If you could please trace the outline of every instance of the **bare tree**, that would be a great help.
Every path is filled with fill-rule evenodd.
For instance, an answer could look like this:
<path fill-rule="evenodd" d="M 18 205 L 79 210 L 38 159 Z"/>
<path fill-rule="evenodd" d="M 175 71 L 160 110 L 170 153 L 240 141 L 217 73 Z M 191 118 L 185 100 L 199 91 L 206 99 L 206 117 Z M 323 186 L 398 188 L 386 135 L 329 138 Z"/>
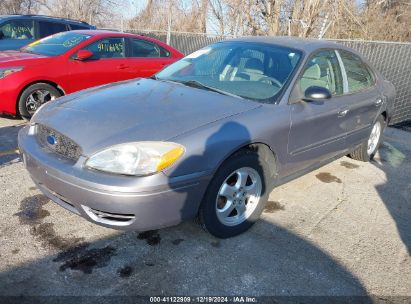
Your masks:
<path fill-rule="evenodd" d="M 291 12 L 289 16 L 294 26 L 292 27 L 291 34 L 301 37 L 312 37 L 314 32 L 320 30 L 320 21 L 327 15 L 329 7 L 326 7 L 330 4 L 328 0 L 296 0 L 291 3 L 289 12 Z"/>
<path fill-rule="evenodd" d="M 0 5 L 0 14 L 30 14 L 37 13 L 41 4 L 41 2 L 36 0 L 1 0 Z"/>
<path fill-rule="evenodd" d="M 290 35 L 304 37 L 317 37 L 325 33 L 325 37 L 334 38 L 351 38 L 382 40 L 411 41 L 411 0 L 366 0 L 361 3 L 357 0 L 146 0 L 146 6 L 137 12 L 135 17 L 128 21 L 128 27 L 139 29 L 167 30 L 170 18 L 172 30 L 177 31 L 206 33 L 212 30 L 221 35 Z M 54 16 L 83 20 L 101 27 L 120 27 L 119 21 L 122 17 L 122 12 L 126 10 L 124 0 L 0 0 L 0 14 L 31 14 L 40 12 Z"/>
<path fill-rule="evenodd" d="M 114 12 L 120 2 L 116 0 L 43 0 L 43 10 L 47 13 L 54 16 L 76 19 L 84 21 L 100 26 L 106 26 L 113 22 L 113 19 L 117 16 Z"/>
<path fill-rule="evenodd" d="M 244 32 L 244 21 L 245 13 L 244 13 L 246 2 L 245 0 L 210 0 L 210 4 L 209 19 L 211 24 L 216 23 L 218 26 L 216 30 L 220 35 L 229 34 L 237 36 L 238 35 L 242 35 Z"/>
<path fill-rule="evenodd" d="M 168 19 L 170 15 L 172 18 L 172 30 L 176 31 L 199 32 L 205 33 L 207 21 L 209 0 L 193 0 L 187 4 L 187 1 L 179 0 L 148 0 L 144 9 L 139 12 L 136 16 L 129 21 L 129 26 L 138 29 L 166 30 L 168 26 Z"/>
<path fill-rule="evenodd" d="M 199 19 L 198 19 L 200 30 L 202 33 L 206 33 L 207 29 L 207 18 L 208 12 L 209 0 L 201 0 L 201 1 L 198 5 Z"/>
<path fill-rule="evenodd" d="M 362 14 L 363 25 L 366 30 L 367 35 L 366 39 L 379 40 L 411 41 L 411 1 L 385 0 L 370 0 L 372 1 L 367 1 Z"/>

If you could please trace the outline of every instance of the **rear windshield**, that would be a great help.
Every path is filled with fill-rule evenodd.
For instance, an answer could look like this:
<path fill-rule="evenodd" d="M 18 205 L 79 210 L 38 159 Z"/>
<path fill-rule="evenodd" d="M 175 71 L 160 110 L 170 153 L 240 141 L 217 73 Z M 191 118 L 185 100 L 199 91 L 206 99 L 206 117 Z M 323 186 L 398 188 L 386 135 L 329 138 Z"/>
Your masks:
<path fill-rule="evenodd" d="M 62 33 L 59 33 L 36 41 L 26 46 L 21 49 L 22 52 L 32 53 L 49 56 L 57 56 L 63 54 L 69 50 L 83 42 L 91 37 L 91 35 L 84 34 L 75 32 L 66 32 Z"/>

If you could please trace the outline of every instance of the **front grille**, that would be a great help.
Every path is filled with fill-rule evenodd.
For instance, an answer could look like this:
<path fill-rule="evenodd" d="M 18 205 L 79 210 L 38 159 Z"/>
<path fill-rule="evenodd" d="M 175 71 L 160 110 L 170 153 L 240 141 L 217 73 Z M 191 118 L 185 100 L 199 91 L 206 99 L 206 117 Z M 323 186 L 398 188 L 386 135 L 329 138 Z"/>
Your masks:
<path fill-rule="evenodd" d="M 77 161 L 81 154 L 81 149 L 78 144 L 77 144 L 72 140 L 66 136 L 44 125 L 38 124 L 37 129 L 36 135 L 40 145 L 53 152 L 68 159 L 72 160 Z"/>

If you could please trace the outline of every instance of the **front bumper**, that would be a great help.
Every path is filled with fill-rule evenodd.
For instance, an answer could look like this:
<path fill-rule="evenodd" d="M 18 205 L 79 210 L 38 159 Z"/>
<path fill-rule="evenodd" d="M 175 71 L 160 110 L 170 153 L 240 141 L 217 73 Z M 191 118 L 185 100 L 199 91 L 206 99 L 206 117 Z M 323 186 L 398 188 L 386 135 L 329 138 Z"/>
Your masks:
<path fill-rule="evenodd" d="M 11 75 L 6 78 L 0 79 L 0 114 L 17 115 L 16 109 L 16 105 L 18 97 L 21 91 L 21 85 L 22 81 L 19 81 L 19 77 L 14 77 L 14 75 Z"/>
<path fill-rule="evenodd" d="M 77 214 L 94 223 L 115 229 L 144 231 L 174 225 L 195 216 L 207 186 L 210 179 L 209 173 L 199 173 L 186 176 L 171 178 L 162 173 L 144 177 L 133 177 L 107 174 L 96 172 L 83 168 L 84 158 L 80 158 L 75 164 L 50 152 L 39 145 L 34 135 L 28 135 L 29 127 L 24 127 L 19 134 L 19 147 L 26 167 L 35 183 L 42 192 L 53 201 L 68 210 Z"/>

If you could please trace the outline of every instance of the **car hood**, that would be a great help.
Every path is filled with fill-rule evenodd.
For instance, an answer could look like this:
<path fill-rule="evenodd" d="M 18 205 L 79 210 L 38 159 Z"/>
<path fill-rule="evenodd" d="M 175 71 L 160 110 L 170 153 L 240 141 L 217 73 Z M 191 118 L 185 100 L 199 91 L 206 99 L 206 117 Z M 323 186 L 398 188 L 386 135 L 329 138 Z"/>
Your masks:
<path fill-rule="evenodd" d="M 189 87 L 174 83 L 148 79 L 138 79 L 129 81 L 97 87 L 72 94 L 45 105 L 34 115 L 32 122 L 45 125 L 69 137 L 81 146 L 84 155 L 89 155 L 104 148 L 117 144 L 136 141 L 162 141 L 167 140 L 204 125 L 234 115 L 257 108 L 262 105 L 255 102 Z"/>
<path fill-rule="evenodd" d="M 17 64 L 27 63 L 39 60 L 40 59 L 49 58 L 46 56 L 35 54 L 27 53 L 16 51 L 3 51 L 1 52 L 0 53 L 0 66 L 10 66 L 10 64 L 19 63 Z"/>

